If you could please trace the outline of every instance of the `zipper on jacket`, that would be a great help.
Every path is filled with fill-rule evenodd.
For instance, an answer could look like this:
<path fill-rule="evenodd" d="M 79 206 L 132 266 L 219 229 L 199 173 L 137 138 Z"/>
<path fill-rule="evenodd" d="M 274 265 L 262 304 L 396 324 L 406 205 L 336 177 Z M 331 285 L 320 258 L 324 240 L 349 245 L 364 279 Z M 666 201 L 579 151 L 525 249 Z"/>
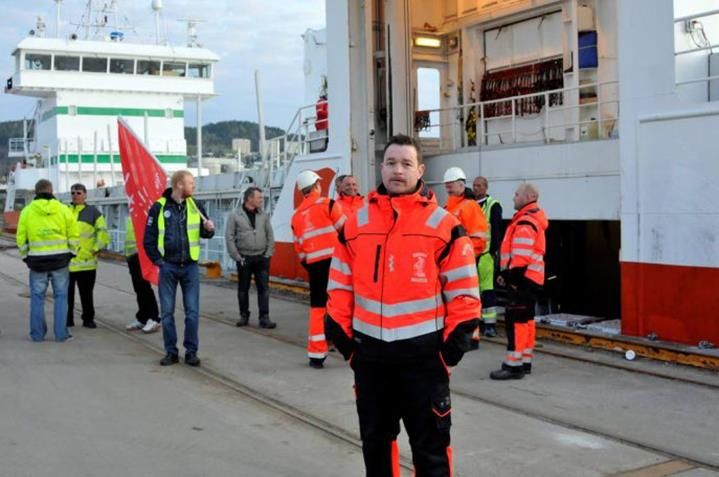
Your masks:
<path fill-rule="evenodd" d="M 381 253 L 381 249 L 382 247 L 379 243 L 376 248 L 376 251 L 374 267 L 374 272 L 373 279 L 374 283 L 377 283 L 378 281 L 379 268 L 379 264 Z"/>

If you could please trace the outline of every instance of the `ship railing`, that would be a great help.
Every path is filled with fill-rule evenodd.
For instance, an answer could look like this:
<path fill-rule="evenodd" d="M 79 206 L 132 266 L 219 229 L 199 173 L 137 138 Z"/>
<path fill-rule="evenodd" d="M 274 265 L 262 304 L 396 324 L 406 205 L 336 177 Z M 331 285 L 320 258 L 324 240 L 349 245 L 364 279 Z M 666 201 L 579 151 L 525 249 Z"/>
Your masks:
<path fill-rule="evenodd" d="M 34 141 L 35 140 L 23 138 L 8 138 L 8 157 L 25 157 L 29 151 L 33 151 Z"/>
<path fill-rule="evenodd" d="M 707 83 L 709 101 L 719 100 L 719 51 L 715 57 L 714 49 L 719 49 L 719 43 L 711 43 L 704 30 L 704 26 L 700 20 L 705 18 L 714 17 L 712 20 L 716 23 L 719 16 L 719 9 L 707 11 L 679 17 L 674 19 L 675 29 L 679 26 L 684 33 L 691 36 L 692 47 L 679 49 L 674 52 L 677 70 L 681 70 L 688 65 L 685 58 L 706 57 L 706 64 L 699 64 L 699 69 L 708 72 L 704 75 L 676 81 L 678 87 Z M 716 66 L 712 64 L 712 58 L 716 62 Z M 701 63 L 705 61 L 700 59 Z"/>
<path fill-rule="evenodd" d="M 448 152 L 474 147 L 543 142 L 547 144 L 596 139 L 618 138 L 619 103 L 618 81 L 584 83 L 576 86 L 491 100 L 473 102 L 451 107 L 417 111 L 415 117 L 415 132 L 429 153 Z"/>
<path fill-rule="evenodd" d="M 271 170 L 275 170 L 289 167 L 295 156 L 307 154 L 321 148 L 321 143 L 327 143 L 327 129 L 318 129 L 319 120 L 316 115 L 317 106 L 328 104 L 325 100 L 320 102 L 300 107 L 295 113 L 284 135 L 273 138 L 267 141 L 268 157 L 267 163 Z"/>

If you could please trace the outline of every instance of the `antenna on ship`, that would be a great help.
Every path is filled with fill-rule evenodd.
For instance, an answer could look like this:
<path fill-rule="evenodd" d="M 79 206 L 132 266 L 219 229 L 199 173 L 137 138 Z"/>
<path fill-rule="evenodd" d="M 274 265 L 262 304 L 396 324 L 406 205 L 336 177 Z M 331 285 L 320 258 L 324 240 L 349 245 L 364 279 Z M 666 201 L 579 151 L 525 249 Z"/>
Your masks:
<path fill-rule="evenodd" d="M 200 47 L 203 46 L 199 43 L 197 31 L 197 23 L 204 23 L 204 20 L 196 19 L 188 18 L 190 19 L 178 19 L 178 21 L 187 23 L 187 47 Z"/>
<path fill-rule="evenodd" d="M 160 26 L 161 24 L 161 12 L 163 7 L 162 0 L 152 0 L 151 6 L 155 16 L 155 35 L 156 45 L 161 43 L 160 35 L 161 36 Z"/>
<path fill-rule="evenodd" d="M 61 4 L 63 0 L 54 0 L 56 5 L 56 28 L 55 37 L 60 38 L 61 15 Z"/>

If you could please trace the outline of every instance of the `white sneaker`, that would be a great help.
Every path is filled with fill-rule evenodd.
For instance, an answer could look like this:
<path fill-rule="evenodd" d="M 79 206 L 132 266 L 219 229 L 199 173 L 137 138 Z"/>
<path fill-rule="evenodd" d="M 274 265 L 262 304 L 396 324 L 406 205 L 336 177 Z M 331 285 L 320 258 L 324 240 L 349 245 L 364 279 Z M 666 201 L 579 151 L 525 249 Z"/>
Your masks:
<path fill-rule="evenodd" d="M 126 330 L 129 331 L 135 331 L 143 329 L 144 325 L 140 322 L 138 320 L 134 320 L 134 321 L 126 326 Z"/>
<path fill-rule="evenodd" d="M 149 319 L 145 325 L 142 329 L 143 333 L 151 333 L 155 332 L 159 330 L 161 326 L 159 322 Z"/>

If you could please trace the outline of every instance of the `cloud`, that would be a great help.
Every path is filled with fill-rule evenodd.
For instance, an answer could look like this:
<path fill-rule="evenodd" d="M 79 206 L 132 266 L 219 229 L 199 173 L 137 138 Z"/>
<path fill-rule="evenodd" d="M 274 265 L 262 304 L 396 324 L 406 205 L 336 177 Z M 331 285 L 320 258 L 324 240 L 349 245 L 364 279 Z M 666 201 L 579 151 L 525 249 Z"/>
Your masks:
<path fill-rule="evenodd" d="M 300 35 L 308 28 L 322 28 L 325 23 L 324 0 L 165 0 L 162 14 L 164 34 L 175 45 L 185 44 L 186 36 L 186 25 L 176 19 L 191 18 L 205 20 L 197 27 L 200 43 L 220 56 L 221 60 L 217 65 L 215 86 L 219 96 L 205 103 L 203 111 L 203 123 L 230 119 L 257 120 L 254 75 L 256 69 L 261 70 L 266 124 L 286 128 L 296 109 L 303 104 L 303 43 Z M 48 35 L 54 35 L 54 3 L 44 0 L 0 0 L 3 13 L 0 25 L 0 73 L 9 78 L 14 70 L 12 51 L 34 26 L 36 14 L 44 14 Z M 128 17 L 136 27 L 136 36 L 150 42 L 154 39 L 154 22 L 149 0 L 135 0 L 121 3 L 121 17 Z M 0 120 L 19 119 L 34 108 L 33 99 L 3 94 L 0 98 Z M 77 29 L 67 21 L 77 22 L 86 2 L 79 0 L 65 0 L 62 4 L 63 30 L 66 34 Z M 194 125 L 195 109 L 193 104 L 187 103 L 187 123 Z"/>

